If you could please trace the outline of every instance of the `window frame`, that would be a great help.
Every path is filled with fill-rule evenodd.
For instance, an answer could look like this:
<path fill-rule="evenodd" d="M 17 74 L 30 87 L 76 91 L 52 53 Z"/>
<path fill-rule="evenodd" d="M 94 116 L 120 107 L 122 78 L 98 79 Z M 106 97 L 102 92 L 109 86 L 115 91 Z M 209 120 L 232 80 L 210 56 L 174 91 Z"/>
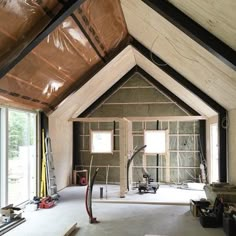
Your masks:
<path fill-rule="evenodd" d="M 0 131 L 1 129 L 0 138 L 0 148 L 1 146 L 0 155 L 0 187 L 1 185 L 0 192 L 0 207 L 2 207 L 8 204 L 8 164 L 9 158 L 8 154 L 9 142 L 9 111 L 13 110 L 15 111 L 24 112 L 28 113 L 35 114 L 35 125 L 34 123 L 35 129 L 35 171 L 35 175 L 34 173 L 35 179 L 35 186 L 33 187 L 34 191 L 34 193 L 29 193 L 29 197 L 28 201 L 34 196 L 38 194 L 38 182 L 39 164 L 38 160 L 39 154 L 39 149 L 38 142 L 39 134 L 38 130 L 39 124 L 39 112 L 34 111 L 26 109 L 23 109 L 17 108 L 13 106 L 7 106 L 1 105 L 0 108 Z M 21 205 L 23 202 L 19 204 Z"/>
<path fill-rule="evenodd" d="M 144 130 L 144 144 L 148 146 L 144 149 L 144 153 L 150 155 L 162 154 L 166 154 L 168 151 L 168 130 Z M 148 138 L 147 139 L 147 134 L 149 133 L 158 133 L 156 134 L 164 133 L 165 135 L 165 141 L 164 139 L 165 146 L 165 150 L 163 151 L 149 151 L 148 144 L 146 143 Z"/>
<path fill-rule="evenodd" d="M 93 154 L 113 154 L 113 145 L 114 147 L 113 138 L 113 130 L 90 130 L 90 153 Z M 94 134 L 96 134 L 99 133 L 103 134 L 105 133 L 110 135 L 110 143 L 109 148 L 110 146 L 109 150 L 103 151 L 98 151 L 93 149 L 94 143 L 94 139 L 93 141 Z M 101 141 L 104 142 L 104 141 L 105 140 Z"/>

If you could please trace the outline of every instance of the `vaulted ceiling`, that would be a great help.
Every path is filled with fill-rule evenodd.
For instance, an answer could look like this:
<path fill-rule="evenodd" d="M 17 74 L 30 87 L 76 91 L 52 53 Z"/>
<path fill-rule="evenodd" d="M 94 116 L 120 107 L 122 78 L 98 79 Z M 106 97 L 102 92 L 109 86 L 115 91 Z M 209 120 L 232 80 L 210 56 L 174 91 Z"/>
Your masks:
<path fill-rule="evenodd" d="M 236 109 L 236 86 L 235 59 L 236 37 L 235 16 L 236 4 L 234 0 L 223 1 L 199 0 L 180 1 L 180 0 L 159 1 L 145 0 L 106 0 L 62 1 L 53 0 L 29 1 L 18 0 L 14 1 L 0 1 L 0 104 L 17 106 L 43 110 L 58 115 L 70 117 L 77 117 L 128 73 L 130 75 L 140 68 L 180 99 L 191 107 L 202 116 L 210 117 L 225 109 L 227 110 Z"/>

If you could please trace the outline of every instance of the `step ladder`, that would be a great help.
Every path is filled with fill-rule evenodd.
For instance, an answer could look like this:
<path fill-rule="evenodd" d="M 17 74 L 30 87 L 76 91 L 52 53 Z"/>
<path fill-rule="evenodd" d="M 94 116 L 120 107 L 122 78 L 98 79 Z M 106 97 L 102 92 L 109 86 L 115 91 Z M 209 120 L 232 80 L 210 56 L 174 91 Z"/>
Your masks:
<path fill-rule="evenodd" d="M 55 167 L 54 167 L 52 151 L 51 145 L 51 141 L 50 137 L 46 137 L 45 139 L 46 157 L 46 170 L 47 188 L 47 195 L 51 197 L 52 199 L 57 200 L 58 200 L 60 196 L 59 195 L 57 191 L 56 179 L 55 172 Z"/>

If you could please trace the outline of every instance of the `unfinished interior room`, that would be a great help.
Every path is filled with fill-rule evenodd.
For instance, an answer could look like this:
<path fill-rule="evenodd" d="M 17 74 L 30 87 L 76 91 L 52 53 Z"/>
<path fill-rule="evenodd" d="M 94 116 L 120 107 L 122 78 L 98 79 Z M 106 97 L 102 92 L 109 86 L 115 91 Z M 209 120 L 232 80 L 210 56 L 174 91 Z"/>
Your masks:
<path fill-rule="evenodd" d="M 236 24 L 236 0 L 35 0 L 0 0 L 0 231 L 0 235 L 15 236 L 106 236 L 199 236 L 236 236 Z"/>

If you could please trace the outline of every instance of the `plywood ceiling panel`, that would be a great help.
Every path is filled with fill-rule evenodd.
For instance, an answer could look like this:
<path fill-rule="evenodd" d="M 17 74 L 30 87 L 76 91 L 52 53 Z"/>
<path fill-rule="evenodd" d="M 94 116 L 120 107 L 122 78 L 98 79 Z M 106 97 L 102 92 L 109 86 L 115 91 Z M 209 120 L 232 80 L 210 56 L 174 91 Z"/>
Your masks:
<path fill-rule="evenodd" d="M 228 45 L 236 51 L 236 27 L 235 23 L 236 21 L 236 13 L 235 15 L 236 7 L 236 0 L 226 0 L 222 1 L 210 0 L 190 0 L 186 1 L 180 0 L 167 0 L 203 27 Z"/>
<path fill-rule="evenodd" d="M 121 0 L 122 7 L 130 34 L 153 52 L 159 56 L 182 75 L 228 110 L 236 108 L 236 72 L 223 63 L 170 23 L 140 0 Z"/>

